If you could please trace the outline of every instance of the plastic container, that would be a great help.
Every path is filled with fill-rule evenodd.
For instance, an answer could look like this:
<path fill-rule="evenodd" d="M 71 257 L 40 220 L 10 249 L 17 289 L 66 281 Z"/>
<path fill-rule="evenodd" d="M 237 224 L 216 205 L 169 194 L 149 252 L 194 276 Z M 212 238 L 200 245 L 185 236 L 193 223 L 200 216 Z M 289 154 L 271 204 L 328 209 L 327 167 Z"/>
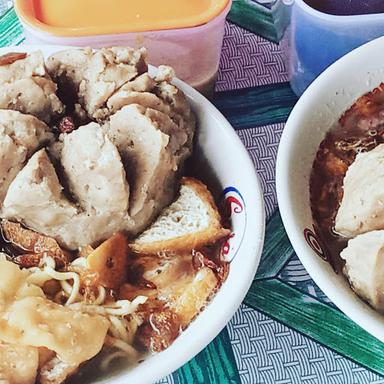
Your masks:
<path fill-rule="evenodd" d="M 15 0 L 15 10 L 24 28 L 27 44 L 42 44 L 98 47 L 123 45 L 137 48 L 143 46 L 148 49 L 148 61 L 154 65 L 168 64 L 174 68 L 177 76 L 204 94 L 210 96 L 213 92 L 219 64 L 224 31 L 225 19 L 231 7 L 231 0 L 194 0 L 193 4 L 190 0 L 135 0 L 131 1 L 121 0 L 45 0 Z M 109 5 L 110 9 L 104 10 L 105 4 Z M 62 19 L 59 15 L 66 15 Z"/>
<path fill-rule="evenodd" d="M 313 1 L 314 5 L 322 10 L 327 9 L 328 14 L 312 7 L 302 0 L 283 0 L 287 3 L 291 3 L 291 24 L 287 32 L 288 48 L 287 47 L 288 65 L 291 86 L 294 92 L 300 96 L 313 80 L 332 63 L 345 54 L 357 47 L 373 39 L 384 35 L 384 13 L 367 13 L 377 10 L 380 3 L 376 0 L 356 1 L 348 8 L 342 6 L 341 2 L 351 4 L 350 0 L 326 1 Z M 354 15 L 345 15 L 346 11 Z M 350 80 L 353 81 L 353 73 Z"/>

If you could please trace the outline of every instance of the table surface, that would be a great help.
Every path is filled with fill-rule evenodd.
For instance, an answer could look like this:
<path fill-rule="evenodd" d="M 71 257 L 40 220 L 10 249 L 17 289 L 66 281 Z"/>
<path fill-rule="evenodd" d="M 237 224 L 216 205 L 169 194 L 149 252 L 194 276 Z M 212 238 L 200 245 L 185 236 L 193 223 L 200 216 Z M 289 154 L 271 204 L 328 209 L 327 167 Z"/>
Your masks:
<path fill-rule="evenodd" d="M 249 152 L 259 176 L 263 189 L 268 220 L 265 245 L 260 266 L 245 300 L 228 325 L 210 345 L 192 360 L 177 371 L 161 380 L 160 384 L 209 383 L 221 384 L 230 383 L 274 383 L 278 384 L 301 383 L 313 384 L 324 383 L 384 383 L 384 345 L 379 342 L 345 317 L 329 300 L 313 282 L 297 257 L 287 238 L 278 210 L 275 187 L 275 163 L 279 140 L 287 117 L 297 99 L 290 89 L 280 44 L 276 43 L 281 35 L 276 22 L 274 4 L 277 0 L 235 0 L 226 26 L 219 75 L 214 103 L 230 121 Z M 0 0 L 0 46 L 23 44 L 23 31 L 12 8 L 12 1 Z"/>

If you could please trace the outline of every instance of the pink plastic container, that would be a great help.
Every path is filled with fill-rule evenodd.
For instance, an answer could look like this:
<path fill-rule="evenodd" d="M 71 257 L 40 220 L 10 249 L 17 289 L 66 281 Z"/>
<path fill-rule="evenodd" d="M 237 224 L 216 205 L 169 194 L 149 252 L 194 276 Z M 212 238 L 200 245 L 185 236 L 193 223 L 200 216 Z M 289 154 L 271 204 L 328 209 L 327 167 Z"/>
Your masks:
<path fill-rule="evenodd" d="M 202 25 L 185 28 L 171 29 L 113 34 L 89 35 L 65 36 L 50 32 L 39 22 L 30 22 L 31 15 L 26 15 L 24 3 L 29 0 L 15 0 L 15 8 L 24 28 L 27 44 L 42 44 L 90 47 L 96 48 L 121 45 L 135 47 L 146 47 L 148 51 L 148 62 L 156 66 L 166 64 L 171 66 L 175 69 L 177 77 L 183 80 L 205 95 L 209 96 L 213 93 L 218 70 L 224 32 L 225 19 L 230 9 L 232 0 L 228 0 L 226 7 L 220 14 Z"/>

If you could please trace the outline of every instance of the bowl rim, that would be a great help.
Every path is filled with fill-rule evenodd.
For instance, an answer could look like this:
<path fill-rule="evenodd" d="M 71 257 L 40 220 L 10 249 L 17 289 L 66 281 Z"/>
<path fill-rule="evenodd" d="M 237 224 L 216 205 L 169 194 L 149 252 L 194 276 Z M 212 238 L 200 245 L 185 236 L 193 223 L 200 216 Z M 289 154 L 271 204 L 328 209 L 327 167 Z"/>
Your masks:
<path fill-rule="evenodd" d="M 231 144 L 237 160 L 243 169 L 247 169 L 247 177 L 248 189 L 253 197 L 247 203 L 247 215 L 252 219 L 247 222 L 244 237 L 249 243 L 243 242 L 238 251 L 242 253 L 245 248 L 248 253 L 253 252 L 253 257 L 248 256 L 248 265 L 242 269 L 242 279 L 238 281 L 231 288 L 237 288 L 230 292 L 230 297 L 226 298 L 227 306 L 213 312 L 209 310 L 210 304 L 214 302 L 223 290 L 225 283 L 211 301 L 205 310 L 201 312 L 188 328 L 184 331 L 168 349 L 153 356 L 146 358 L 143 364 L 107 379 L 109 384 L 125 384 L 127 379 L 140 384 L 152 383 L 175 371 L 190 360 L 205 348 L 222 330 L 228 323 L 240 306 L 251 285 L 259 264 L 264 243 L 265 227 L 265 213 L 263 191 L 254 165 L 247 150 L 231 125 L 218 109 L 206 98 L 190 86 L 175 77 L 174 82 L 186 95 L 192 105 L 202 105 L 205 114 L 210 115 L 222 129 L 221 134 L 226 135 Z M 38 50 L 43 52 L 44 57 L 58 51 L 65 49 L 78 49 L 82 47 L 41 44 L 43 45 L 28 45 L 12 46 L 0 48 L 0 55 L 9 52 L 32 52 Z M 192 332 L 192 325 L 197 321 L 204 325 L 204 319 L 209 317 L 214 315 L 214 326 L 195 337 L 193 344 L 181 345 L 183 336 Z M 147 365 L 156 365 L 156 370 L 150 369 Z M 154 66 L 149 65 L 150 71 L 157 71 Z"/>
<path fill-rule="evenodd" d="M 379 313 L 371 309 L 371 311 L 365 311 L 357 306 L 345 306 L 345 296 L 342 291 L 337 288 L 341 285 L 331 282 L 328 277 L 330 273 L 316 262 L 320 257 L 313 252 L 308 250 L 308 246 L 304 239 L 301 228 L 298 227 L 295 221 L 295 213 L 292 208 L 289 184 L 289 171 L 290 149 L 293 145 L 296 134 L 296 127 L 300 125 L 300 121 L 303 116 L 307 115 L 307 104 L 311 104 L 311 100 L 316 97 L 318 89 L 322 89 L 323 85 L 332 74 L 337 72 L 344 71 L 348 63 L 358 59 L 369 51 L 375 51 L 377 45 L 384 46 L 384 37 L 380 37 L 369 42 L 357 48 L 343 56 L 331 65 L 314 80 L 299 99 L 288 118 L 282 134 L 277 155 L 276 174 L 276 186 L 278 203 L 282 220 L 289 239 L 297 255 L 310 276 L 319 287 L 340 310 L 354 322 L 369 333 L 377 338 L 381 341 L 384 341 L 384 330 L 382 326 L 382 317 Z M 369 310 L 370 308 L 367 303 L 363 303 Z M 381 321 L 381 326 L 378 328 L 379 318 Z M 363 301 L 356 295 L 356 300 Z M 335 271 L 331 272 L 336 276 Z"/>

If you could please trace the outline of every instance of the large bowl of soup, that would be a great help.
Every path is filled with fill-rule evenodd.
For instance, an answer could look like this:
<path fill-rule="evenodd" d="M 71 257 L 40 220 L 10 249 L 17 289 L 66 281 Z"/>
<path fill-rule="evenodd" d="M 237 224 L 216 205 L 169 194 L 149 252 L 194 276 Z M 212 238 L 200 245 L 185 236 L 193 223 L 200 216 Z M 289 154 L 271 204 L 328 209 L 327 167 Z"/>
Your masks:
<path fill-rule="evenodd" d="M 173 76 L 172 68 L 164 66 L 156 68 L 146 64 L 146 50 L 126 47 L 113 47 L 97 50 L 41 45 L 1 48 L 0 53 L 0 139 L 2 211 L 0 223 L 0 310 L 3 321 L 0 333 L 0 375 L 6 382 L 19 383 L 128 383 L 142 384 L 155 382 L 185 364 L 213 340 L 234 314 L 252 283 L 260 258 L 264 235 L 264 210 L 262 192 L 252 161 L 232 127 L 214 106 L 198 92 Z M 120 95 L 124 101 L 117 112 L 129 112 L 117 122 L 115 134 L 123 139 L 120 144 L 112 143 L 112 120 L 101 117 L 108 110 L 107 101 Z M 182 315 L 170 308 L 175 298 L 183 310 Z M 75 183 L 83 185 L 75 191 Z M 135 234 L 127 228 L 132 224 Z"/>
<path fill-rule="evenodd" d="M 383 164 L 381 158 L 384 122 L 384 93 L 382 84 L 384 80 L 384 38 L 379 38 L 353 51 L 340 59 L 319 76 L 298 101 L 288 120 L 283 133 L 278 154 L 276 175 L 278 199 L 283 221 L 290 240 L 297 254 L 314 281 L 335 304 L 349 317 L 367 331 L 379 339 L 384 341 L 382 284 L 384 277 L 381 237 L 383 233 L 381 186 Z"/>

